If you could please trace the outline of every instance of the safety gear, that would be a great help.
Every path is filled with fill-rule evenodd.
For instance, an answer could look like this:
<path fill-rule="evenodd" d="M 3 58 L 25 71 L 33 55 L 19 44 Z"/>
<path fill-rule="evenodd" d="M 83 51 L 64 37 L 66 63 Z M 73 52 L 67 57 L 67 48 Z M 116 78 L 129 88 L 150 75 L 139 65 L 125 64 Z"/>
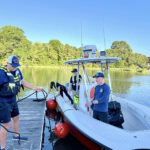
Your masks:
<path fill-rule="evenodd" d="M 79 77 L 75 76 L 72 76 L 71 79 L 72 86 L 72 90 L 76 91 L 78 86 L 78 91 L 79 89 L 79 84 L 81 80 L 81 76 L 79 74 Z M 77 79 L 78 77 L 78 81 L 77 83 Z"/>
<path fill-rule="evenodd" d="M 5 97 L 10 97 L 16 95 L 17 95 L 20 90 L 21 86 L 21 80 L 20 75 L 18 70 L 16 70 L 15 75 L 15 76 L 9 71 L 8 70 L 6 66 L 0 66 L 0 69 L 4 71 L 6 74 L 8 78 L 8 82 L 3 84 L 0 88 L 0 96 Z"/>
<path fill-rule="evenodd" d="M 92 87 L 92 88 L 90 92 L 90 98 L 93 99 L 94 98 L 95 88 L 96 87 Z"/>
<path fill-rule="evenodd" d="M 76 82 L 75 77 L 77 76 L 72 76 L 72 85 L 75 86 L 76 86 Z"/>
<path fill-rule="evenodd" d="M 79 100 L 79 96 L 80 95 L 76 94 L 74 96 L 74 104 L 78 104 Z"/>

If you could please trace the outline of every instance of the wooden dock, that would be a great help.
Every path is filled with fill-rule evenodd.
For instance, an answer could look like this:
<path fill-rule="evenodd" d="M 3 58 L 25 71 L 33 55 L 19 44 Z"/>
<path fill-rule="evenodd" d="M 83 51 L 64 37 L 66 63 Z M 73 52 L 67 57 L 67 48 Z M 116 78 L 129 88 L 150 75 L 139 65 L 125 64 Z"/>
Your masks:
<path fill-rule="evenodd" d="M 9 133 L 8 132 L 7 142 L 7 146 L 6 146 L 8 150 L 41 150 L 42 146 L 42 141 L 44 124 L 45 110 L 45 105 L 46 101 L 38 102 L 33 101 L 33 99 L 27 99 L 20 102 L 18 104 L 20 113 L 19 132 L 21 136 L 25 136 L 28 137 L 28 141 L 20 141 L 20 145 L 17 141 L 12 140 L 13 134 Z M 12 131 L 12 127 L 10 127 L 11 132 Z"/>

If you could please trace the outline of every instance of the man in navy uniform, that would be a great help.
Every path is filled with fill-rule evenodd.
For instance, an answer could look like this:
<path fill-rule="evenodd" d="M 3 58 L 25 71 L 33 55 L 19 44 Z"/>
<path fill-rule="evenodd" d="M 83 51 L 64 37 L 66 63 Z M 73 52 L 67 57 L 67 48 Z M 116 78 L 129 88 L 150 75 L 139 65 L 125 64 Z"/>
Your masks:
<path fill-rule="evenodd" d="M 18 133 L 19 127 L 19 111 L 18 106 L 16 100 L 16 96 L 20 90 L 21 84 L 26 88 L 34 90 L 38 92 L 42 90 L 41 88 L 34 88 L 34 86 L 30 84 L 26 81 L 23 78 L 23 76 L 19 68 L 18 67 L 20 66 L 18 57 L 14 56 L 9 56 L 7 61 L 7 65 L 5 66 L 0 66 L 0 122 L 5 128 L 9 129 L 10 123 L 12 117 L 12 125 L 14 132 L 16 132 Z M 6 146 L 7 131 L 2 127 L 1 126 L 0 134 L 0 138 L 1 150 L 5 150 Z M 19 135 L 14 133 L 13 140 L 19 140 Z M 20 140 L 27 140 L 27 137 L 20 137 Z"/>
<path fill-rule="evenodd" d="M 105 83 L 104 78 L 104 74 L 101 72 L 99 72 L 95 74 L 96 75 L 92 77 L 97 79 L 96 80 L 96 81 L 98 85 L 95 87 L 94 98 L 91 102 L 86 103 L 86 107 L 89 107 L 90 106 L 93 111 L 93 116 L 94 118 L 102 121 L 106 123 L 108 122 L 108 105 L 110 93 L 110 87 Z"/>

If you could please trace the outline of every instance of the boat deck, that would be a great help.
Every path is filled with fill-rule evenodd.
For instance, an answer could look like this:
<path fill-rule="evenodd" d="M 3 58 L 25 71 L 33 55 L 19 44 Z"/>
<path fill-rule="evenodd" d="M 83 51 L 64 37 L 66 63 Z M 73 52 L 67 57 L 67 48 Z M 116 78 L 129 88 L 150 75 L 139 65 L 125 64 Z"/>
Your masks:
<path fill-rule="evenodd" d="M 9 133 L 8 132 L 7 143 L 7 149 L 10 150 L 41 150 L 42 146 L 42 139 L 44 123 L 45 109 L 45 105 L 46 101 L 36 102 L 32 100 L 34 99 L 27 99 L 23 101 L 18 103 L 19 108 L 20 112 L 20 116 L 19 129 L 20 135 L 28 137 L 28 141 L 20 141 L 20 145 L 17 141 L 12 140 L 12 138 L 13 134 Z M 10 128 L 11 132 L 12 130 L 12 125 Z"/>

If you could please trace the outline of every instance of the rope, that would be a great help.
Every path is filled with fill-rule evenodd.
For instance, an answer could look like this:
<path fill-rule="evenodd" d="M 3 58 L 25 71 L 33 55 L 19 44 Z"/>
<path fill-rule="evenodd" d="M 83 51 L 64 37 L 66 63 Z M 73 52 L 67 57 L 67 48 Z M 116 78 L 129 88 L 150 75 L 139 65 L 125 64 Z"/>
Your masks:
<path fill-rule="evenodd" d="M 19 138 L 18 142 L 20 145 L 20 133 L 8 130 L 7 128 L 0 123 L 0 126 L 4 128 L 7 132 L 15 134 L 18 134 Z M 37 91 L 36 91 L 31 94 L 21 99 L 18 99 L 17 103 L 21 102 L 22 101 L 36 93 L 36 99 L 38 99 L 37 96 Z M 42 91 L 44 98 L 43 100 L 47 100 L 46 99 L 48 95 L 48 94 L 43 88 Z"/>
<path fill-rule="evenodd" d="M 31 94 L 21 99 L 18 99 L 17 103 L 21 102 L 22 101 L 36 93 L 36 91 Z"/>
<path fill-rule="evenodd" d="M 36 93 L 36 100 L 33 101 L 39 101 L 37 94 L 39 92 L 36 91 L 31 94 L 21 99 L 18 99 L 17 103 L 21 102 L 22 101 Z M 47 96 L 48 98 L 48 94 L 43 88 L 42 90 L 42 94 L 43 92 L 44 99 L 41 100 L 46 100 Z"/>
<path fill-rule="evenodd" d="M 19 138 L 18 142 L 20 145 L 20 133 L 8 130 L 7 128 L 0 123 L 0 126 L 4 128 L 7 132 L 15 134 L 18 134 Z"/>

